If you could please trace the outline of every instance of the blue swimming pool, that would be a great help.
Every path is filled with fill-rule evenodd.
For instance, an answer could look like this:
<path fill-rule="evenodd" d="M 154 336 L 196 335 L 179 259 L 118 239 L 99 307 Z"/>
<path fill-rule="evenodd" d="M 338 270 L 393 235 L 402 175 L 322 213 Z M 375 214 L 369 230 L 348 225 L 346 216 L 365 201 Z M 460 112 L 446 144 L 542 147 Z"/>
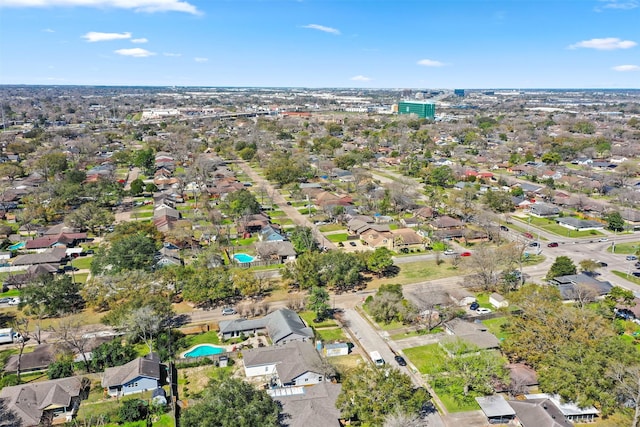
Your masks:
<path fill-rule="evenodd" d="M 202 344 L 194 347 L 189 351 L 182 356 L 189 358 L 190 357 L 197 357 L 215 355 L 224 353 L 226 351 L 224 348 L 211 345 L 207 344 Z"/>
<path fill-rule="evenodd" d="M 242 263 L 246 263 L 253 262 L 255 258 L 252 256 L 247 254 L 241 253 L 237 253 L 233 255 L 233 257 L 237 262 Z"/>
<path fill-rule="evenodd" d="M 9 250 L 12 251 L 18 250 L 24 248 L 26 244 L 25 242 L 20 242 L 18 243 L 17 243 L 8 247 Z"/>

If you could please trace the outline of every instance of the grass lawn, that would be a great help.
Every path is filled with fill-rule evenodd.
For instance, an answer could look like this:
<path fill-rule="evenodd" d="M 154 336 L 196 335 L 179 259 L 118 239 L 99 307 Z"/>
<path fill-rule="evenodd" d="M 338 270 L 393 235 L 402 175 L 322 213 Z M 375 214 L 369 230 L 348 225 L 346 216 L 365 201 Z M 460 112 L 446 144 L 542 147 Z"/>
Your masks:
<path fill-rule="evenodd" d="M 325 319 L 319 323 L 314 323 L 313 321 L 316 317 L 315 312 L 311 311 L 303 311 L 298 313 L 308 326 L 311 326 L 315 328 L 334 327 L 338 326 L 336 322 L 332 318 Z"/>
<path fill-rule="evenodd" d="M 329 343 L 338 341 L 343 342 L 348 341 L 344 333 L 341 328 L 323 328 L 319 329 L 315 328 L 315 332 L 317 337 L 325 343 Z"/>
<path fill-rule="evenodd" d="M 528 216 L 524 218 L 520 217 L 512 216 L 512 219 L 516 220 L 524 224 L 529 224 L 529 218 L 530 220 L 530 224 L 541 229 L 562 237 L 573 237 L 577 238 L 595 236 L 601 236 L 604 234 L 596 230 L 581 231 L 568 229 L 558 224 L 553 220 L 531 216 Z M 532 228 L 531 233 L 535 235 L 536 231 Z M 527 231 L 523 229 L 518 229 L 521 231 Z"/>
<path fill-rule="evenodd" d="M 154 213 L 152 212 L 138 212 L 136 211 L 132 213 L 132 217 L 135 219 L 146 218 L 152 218 Z"/>
<path fill-rule="evenodd" d="M 85 256 L 86 257 L 82 257 L 74 258 L 73 261 L 68 263 L 67 265 L 72 265 L 77 268 L 80 269 L 89 269 L 92 263 L 93 259 L 93 257 Z"/>
<path fill-rule="evenodd" d="M 468 273 L 461 264 L 458 268 L 454 268 L 450 263 L 446 261 L 438 266 L 435 261 L 416 261 L 418 262 L 404 263 L 399 265 L 400 271 L 397 276 L 378 278 L 375 275 L 367 287 L 376 289 L 382 284 L 397 284 L 404 285 L 423 281 L 440 279 L 455 276 L 460 276 Z"/>
<path fill-rule="evenodd" d="M 454 395 L 448 393 L 448 390 L 443 389 L 434 385 L 433 387 L 435 392 L 446 407 L 447 411 L 452 413 L 479 410 L 480 408 L 475 399 L 470 399 L 464 403 L 458 399 L 456 399 Z M 462 393 L 462 389 L 460 389 L 460 394 Z"/>
<path fill-rule="evenodd" d="M 331 241 L 332 242 L 343 242 L 347 241 L 348 237 L 348 233 L 340 233 L 336 234 L 332 234 L 326 235 L 327 239 Z"/>
<path fill-rule="evenodd" d="M 509 336 L 502 329 L 502 325 L 506 324 L 508 320 L 506 317 L 500 317 L 498 318 L 483 320 L 482 322 L 488 329 L 491 333 L 495 335 L 501 341 Z"/>
<path fill-rule="evenodd" d="M 427 331 L 427 329 L 423 329 L 412 331 L 391 335 L 390 338 L 393 340 L 401 340 L 405 338 L 420 336 L 431 334 L 435 334 L 443 332 L 443 327 L 436 327 L 431 331 Z"/>
<path fill-rule="evenodd" d="M 17 289 L 11 289 L 6 292 L 2 293 L 0 293 L 0 298 L 7 297 L 15 297 L 20 295 L 20 291 Z"/>
<path fill-rule="evenodd" d="M 188 335 L 186 338 L 187 348 L 186 346 L 185 350 L 193 346 L 200 344 L 220 344 L 220 341 L 216 331 L 211 331 L 194 335 Z"/>
<path fill-rule="evenodd" d="M 444 368 L 444 363 L 447 357 L 445 351 L 437 344 L 430 344 L 428 345 L 410 348 L 403 350 L 405 355 L 416 367 L 420 373 L 430 375 L 436 374 L 442 372 Z"/>
<path fill-rule="evenodd" d="M 622 254 L 626 255 L 635 254 L 640 248 L 640 242 L 629 242 L 627 243 L 621 243 L 615 245 L 615 254 Z M 607 249 L 608 252 L 612 253 L 612 248 L 610 245 Z"/>
<path fill-rule="evenodd" d="M 160 416 L 157 420 L 153 421 L 153 427 L 174 427 L 174 421 L 171 413 L 167 413 Z M 146 421 L 140 421 L 136 422 L 131 422 L 123 424 L 112 423 L 110 424 L 106 424 L 106 427 L 146 427 L 147 425 Z"/>
<path fill-rule="evenodd" d="M 345 229 L 344 225 L 332 223 L 334 224 L 330 224 L 319 226 L 318 229 L 322 232 L 329 232 L 333 231 L 344 230 Z"/>
<path fill-rule="evenodd" d="M 612 273 L 619 277 L 627 280 L 633 283 L 640 285 L 640 278 L 634 276 L 630 274 L 628 276 L 626 272 L 616 271 L 612 271 Z"/>
<path fill-rule="evenodd" d="M 88 279 L 89 273 L 75 273 L 73 277 L 77 283 L 86 283 L 87 279 Z M 69 274 L 71 273 L 66 273 Z"/>
<path fill-rule="evenodd" d="M 328 358 L 328 360 L 337 370 L 342 376 L 347 372 L 354 369 L 364 362 L 363 358 L 358 354 L 351 354 L 344 356 L 337 356 Z"/>

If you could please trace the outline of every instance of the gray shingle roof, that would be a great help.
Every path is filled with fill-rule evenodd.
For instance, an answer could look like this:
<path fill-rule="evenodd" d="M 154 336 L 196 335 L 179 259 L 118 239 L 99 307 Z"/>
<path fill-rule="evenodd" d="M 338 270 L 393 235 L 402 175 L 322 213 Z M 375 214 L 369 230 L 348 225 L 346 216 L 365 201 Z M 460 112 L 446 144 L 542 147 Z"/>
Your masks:
<path fill-rule="evenodd" d="M 137 358 L 126 364 L 118 367 L 108 368 L 104 372 L 102 380 L 102 387 L 112 387 L 125 384 L 139 376 L 143 376 L 160 380 L 160 362 L 157 354 L 151 353 L 145 356 Z"/>

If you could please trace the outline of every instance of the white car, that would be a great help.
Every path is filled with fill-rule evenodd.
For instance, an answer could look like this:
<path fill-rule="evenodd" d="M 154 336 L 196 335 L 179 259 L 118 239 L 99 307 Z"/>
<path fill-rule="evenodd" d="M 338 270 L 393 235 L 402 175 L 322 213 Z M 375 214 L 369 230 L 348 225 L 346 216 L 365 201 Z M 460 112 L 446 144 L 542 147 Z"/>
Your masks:
<path fill-rule="evenodd" d="M 236 314 L 236 310 L 235 309 L 230 307 L 227 307 L 222 309 L 222 314 L 225 315 L 232 315 Z"/>
<path fill-rule="evenodd" d="M 455 251 L 451 249 L 448 249 L 444 251 L 444 255 L 454 255 L 455 253 Z"/>
<path fill-rule="evenodd" d="M 8 305 L 12 306 L 16 306 L 20 304 L 20 300 L 21 301 L 19 297 L 13 297 L 8 303 Z"/>
<path fill-rule="evenodd" d="M 597 241 L 602 242 L 606 242 L 610 239 L 606 238 L 601 238 Z"/>
<path fill-rule="evenodd" d="M 491 309 L 486 308 L 482 307 L 481 307 L 477 309 L 476 308 L 476 313 L 479 314 L 487 314 L 492 312 Z"/>

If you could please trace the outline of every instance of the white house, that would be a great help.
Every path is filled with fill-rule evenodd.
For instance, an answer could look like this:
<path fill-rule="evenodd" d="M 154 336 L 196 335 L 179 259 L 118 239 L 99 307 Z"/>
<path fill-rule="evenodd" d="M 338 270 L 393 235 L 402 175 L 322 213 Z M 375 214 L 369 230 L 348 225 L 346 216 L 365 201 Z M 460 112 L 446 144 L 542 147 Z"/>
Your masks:
<path fill-rule="evenodd" d="M 508 307 L 509 304 L 505 297 L 497 293 L 492 293 L 489 298 L 489 301 L 495 308 L 499 308 Z"/>

